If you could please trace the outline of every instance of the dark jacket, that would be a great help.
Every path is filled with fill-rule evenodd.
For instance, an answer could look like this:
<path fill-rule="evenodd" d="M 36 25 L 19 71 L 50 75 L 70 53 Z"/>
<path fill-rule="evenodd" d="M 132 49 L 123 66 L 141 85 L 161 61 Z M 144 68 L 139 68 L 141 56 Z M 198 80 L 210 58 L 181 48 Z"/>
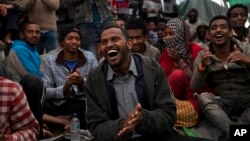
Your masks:
<path fill-rule="evenodd" d="M 136 54 L 133 55 L 135 61 L 138 74 L 136 81 L 136 89 L 138 100 L 142 106 L 143 119 L 136 129 L 135 128 L 136 132 L 144 136 L 150 136 L 168 132 L 168 133 L 172 133 L 172 128 L 174 125 L 176 118 L 176 107 L 174 99 L 171 91 L 164 76 L 164 72 L 160 65 L 153 59 Z M 87 100 L 87 105 L 86 118 L 92 134 L 98 139 L 110 141 L 115 140 L 127 140 L 131 137 L 117 137 L 117 134 L 121 127 L 122 121 L 123 120 L 118 114 L 116 99 L 116 96 L 111 82 L 107 82 L 106 76 L 107 72 L 107 67 L 108 63 L 105 59 L 96 69 L 91 72 L 87 81 L 85 84 Z"/>
<path fill-rule="evenodd" d="M 212 59 L 211 60 L 211 64 L 208 65 L 206 70 L 204 74 L 200 73 L 197 68 L 201 61 L 202 55 L 203 53 L 204 55 L 204 50 L 203 50 L 198 53 L 194 65 L 194 71 L 191 82 L 191 87 L 194 91 L 199 92 L 204 87 L 205 83 L 206 82 L 214 93 L 215 95 L 220 96 L 228 96 L 233 93 L 238 93 L 239 91 L 248 90 L 250 94 L 250 68 L 246 65 L 242 63 L 236 62 L 231 62 L 229 58 L 224 65 L 222 62 L 219 58 L 214 55 Z M 242 53 L 247 56 L 250 57 L 250 49 L 248 43 L 238 42 L 237 41 L 238 47 L 241 51 L 242 49 Z M 235 44 L 231 43 L 231 52 L 234 51 L 234 45 Z M 209 44 L 210 50 L 213 54 L 215 54 L 213 50 L 210 46 L 212 44 Z"/>
<path fill-rule="evenodd" d="M 238 62 L 233 62 L 229 59 L 223 64 L 218 57 L 214 55 L 211 60 L 211 64 L 208 65 L 205 73 L 200 73 L 198 70 L 198 65 L 200 64 L 202 55 L 204 52 L 204 50 L 199 52 L 194 65 L 194 72 L 190 83 L 191 87 L 194 91 L 199 92 L 203 89 L 206 83 L 212 92 L 215 96 L 220 96 L 220 99 L 225 107 L 223 108 L 229 110 L 237 105 L 242 105 L 245 107 L 249 107 L 250 105 L 250 68 L 245 64 Z M 240 42 L 236 41 L 237 45 L 240 50 L 241 50 L 243 54 L 249 57 L 250 55 L 250 51 L 249 44 L 245 42 Z M 231 41 L 231 51 L 234 51 L 234 45 Z M 214 54 L 213 50 L 209 43 L 210 51 Z"/>

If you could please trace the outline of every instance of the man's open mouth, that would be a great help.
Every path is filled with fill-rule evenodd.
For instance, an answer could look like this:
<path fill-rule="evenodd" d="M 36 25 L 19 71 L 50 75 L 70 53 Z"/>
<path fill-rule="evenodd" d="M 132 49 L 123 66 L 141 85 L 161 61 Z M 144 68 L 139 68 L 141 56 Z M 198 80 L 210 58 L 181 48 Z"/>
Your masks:
<path fill-rule="evenodd" d="M 108 56 L 111 57 L 113 57 L 117 55 L 118 53 L 118 51 L 116 50 L 109 50 L 108 52 Z"/>

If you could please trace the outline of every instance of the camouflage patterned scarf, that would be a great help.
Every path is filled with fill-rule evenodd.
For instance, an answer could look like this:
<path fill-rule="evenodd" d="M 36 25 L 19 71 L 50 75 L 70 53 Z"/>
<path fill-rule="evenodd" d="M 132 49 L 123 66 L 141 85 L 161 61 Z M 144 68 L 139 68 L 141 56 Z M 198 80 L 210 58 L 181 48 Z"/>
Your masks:
<path fill-rule="evenodd" d="M 180 55 L 182 59 L 186 60 L 187 58 L 187 48 L 185 34 L 185 30 L 183 21 L 177 18 L 173 18 L 175 19 L 171 19 L 166 25 L 166 26 L 171 28 L 174 32 L 174 37 L 170 38 L 163 38 L 164 43 L 165 41 L 166 47 L 172 48 L 170 47 L 175 47 Z"/>

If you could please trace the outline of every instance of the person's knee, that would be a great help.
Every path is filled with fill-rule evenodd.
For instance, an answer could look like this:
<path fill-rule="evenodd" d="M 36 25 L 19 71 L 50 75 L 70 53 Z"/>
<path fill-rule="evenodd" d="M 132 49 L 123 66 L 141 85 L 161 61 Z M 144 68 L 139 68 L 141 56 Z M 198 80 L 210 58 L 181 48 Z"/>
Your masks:
<path fill-rule="evenodd" d="M 178 77 L 182 77 L 185 76 L 185 72 L 183 70 L 177 69 L 173 71 L 172 74 Z"/>
<path fill-rule="evenodd" d="M 179 81 L 179 82 L 185 78 L 186 76 L 185 72 L 182 70 L 176 69 L 178 70 L 175 70 L 170 74 L 168 78 L 170 82 L 171 81 Z"/>
<path fill-rule="evenodd" d="M 29 83 L 31 86 L 38 86 L 39 84 L 39 86 L 43 85 L 43 83 L 41 79 L 42 78 L 40 78 L 36 76 L 31 74 L 28 74 L 24 76 L 20 81 L 21 84 Z"/>
<path fill-rule="evenodd" d="M 214 103 L 214 96 L 210 93 L 202 93 L 202 94 L 198 96 L 198 102 L 201 108 L 203 109 L 209 104 Z"/>
<path fill-rule="evenodd" d="M 43 90 L 43 81 L 41 80 L 42 79 L 36 76 L 31 74 L 28 74 L 26 75 L 20 80 L 20 84 L 21 84 L 24 90 L 27 95 L 34 95 L 34 93 L 38 95 L 38 92 L 40 97 L 41 97 Z"/>
<path fill-rule="evenodd" d="M 249 108 L 245 109 L 245 110 L 242 114 L 237 120 L 238 123 L 249 124 L 250 124 L 250 108 Z"/>

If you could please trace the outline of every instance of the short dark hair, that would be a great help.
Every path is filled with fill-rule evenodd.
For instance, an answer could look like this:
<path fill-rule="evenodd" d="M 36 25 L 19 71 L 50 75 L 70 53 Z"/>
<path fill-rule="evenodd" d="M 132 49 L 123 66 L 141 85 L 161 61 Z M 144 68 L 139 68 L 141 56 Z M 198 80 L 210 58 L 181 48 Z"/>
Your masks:
<path fill-rule="evenodd" d="M 165 18 L 160 18 L 157 20 L 157 24 L 161 22 L 166 23 L 169 21 Z"/>
<path fill-rule="evenodd" d="M 236 8 L 243 8 L 245 10 L 246 14 L 247 17 L 248 13 L 248 9 L 245 5 L 237 3 L 237 4 L 232 5 L 228 10 L 226 15 L 227 15 L 228 18 L 231 18 L 231 11 Z"/>
<path fill-rule="evenodd" d="M 213 21 L 221 19 L 227 21 L 227 24 L 230 31 L 232 30 L 232 27 L 230 23 L 228 18 L 226 16 L 222 15 L 216 15 L 218 16 L 214 16 L 210 21 L 209 26 L 209 32 L 211 27 L 212 22 L 215 22 Z"/>
<path fill-rule="evenodd" d="M 22 33 L 24 33 L 28 25 L 33 24 L 35 24 L 39 26 L 36 22 L 29 21 L 24 23 L 20 26 L 20 28 L 19 32 Z"/>
<path fill-rule="evenodd" d="M 126 30 L 123 28 L 116 25 L 112 25 L 114 24 L 110 25 L 109 25 L 103 28 L 102 29 L 99 36 L 99 40 L 101 37 L 101 35 L 103 32 L 104 31 L 111 28 L 117 28 L 121 30 L 122 32 L 122 33 L 126 39 L 127 40 L 129 40 L 129 36 Z"/>
<path fill-rule="evenodd" d="M 201 24 L 197 26 L 196 31 L 196 32 L 200 30 L 200 28 L 205 27 L 208 31 L 208 25 L 206 24 Z"/>
<path fill-rule="evenodd" d="M 190 9 L 187 15 L 188 15 L 188 17 L 191 12 L 195 12 L 197 15 L 198 17 L 198 10 L 194 8 L 193 8 L 191 9 Z"/>
<path fill-rule="evenodd" d="M 132 18 L 132 19 L 128 21 L 125 25 L 125 29 L 127 30 L 134 29 L 140 29 L 142 30 L 142 34 L 145 36 L 147 33 L 148 35 L 147 25 L 145 21 L 146 20 L 144 20 L 140 18 Z"/>

